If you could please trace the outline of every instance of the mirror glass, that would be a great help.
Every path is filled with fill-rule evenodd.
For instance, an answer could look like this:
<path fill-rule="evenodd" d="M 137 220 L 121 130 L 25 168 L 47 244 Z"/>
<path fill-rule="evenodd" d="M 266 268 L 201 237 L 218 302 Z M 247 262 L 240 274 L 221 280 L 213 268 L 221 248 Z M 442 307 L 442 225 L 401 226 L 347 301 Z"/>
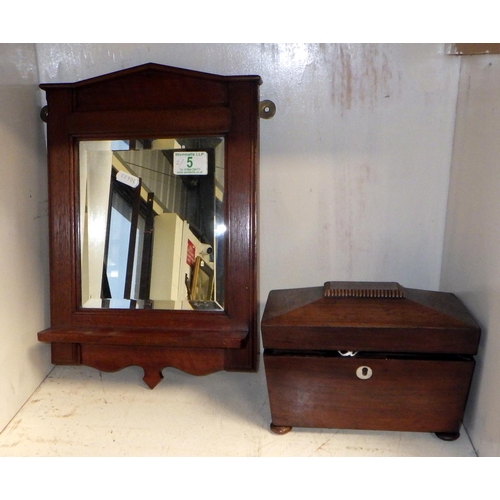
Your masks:
<path fill-rule="evenodd" d="M 224 241 L 226 229 L 224 218 L 224 137 L 190 137 L 131 140 L 105 140 L 79 141 L 81 292 L 81 307 L 88 308 L 205 310 L 220 310 L 224 308 Z"/>

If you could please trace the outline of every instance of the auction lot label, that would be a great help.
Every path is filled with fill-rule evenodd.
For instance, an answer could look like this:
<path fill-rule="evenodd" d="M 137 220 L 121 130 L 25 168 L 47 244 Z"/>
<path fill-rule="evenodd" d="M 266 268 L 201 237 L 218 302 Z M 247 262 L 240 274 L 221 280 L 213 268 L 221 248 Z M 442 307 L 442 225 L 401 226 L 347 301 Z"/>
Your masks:
<path fill-rule="evenodd" d="M 173 170 L 175 175 L 208 175 L 208 153 L 200 151 L 188 152 L 189 151 L 184 152 L 174 152 L 173 160 L 174 160 Z"/>

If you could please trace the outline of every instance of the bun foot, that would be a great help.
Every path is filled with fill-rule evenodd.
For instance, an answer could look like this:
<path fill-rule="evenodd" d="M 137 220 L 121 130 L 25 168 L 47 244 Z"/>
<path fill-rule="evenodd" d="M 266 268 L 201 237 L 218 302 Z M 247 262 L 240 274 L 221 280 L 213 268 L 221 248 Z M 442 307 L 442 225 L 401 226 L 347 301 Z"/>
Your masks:
<path fill-rule="evenodd" d="M 272 423 L 270 425 L 270 430 L 274 433 L 279 435 L 283 435 L 291 431 L 293 427 L 289 426 L 277 426 Z"/>
<path fill-rule="evenodd" d="M 440 439 L 446 441 L 454 441 L 458 439 L 460 435 L 460 433 L 459 432 L 451 433 L 442 432 L 438 432 L 434 434 Z"/>

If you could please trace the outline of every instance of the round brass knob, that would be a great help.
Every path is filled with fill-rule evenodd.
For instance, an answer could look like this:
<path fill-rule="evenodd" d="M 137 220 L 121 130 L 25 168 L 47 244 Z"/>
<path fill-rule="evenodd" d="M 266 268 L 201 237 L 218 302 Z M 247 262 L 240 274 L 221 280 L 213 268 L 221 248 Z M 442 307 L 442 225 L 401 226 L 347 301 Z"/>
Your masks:
<path fill-rule="evenodd" d="M 266 119 L 270 119 L 271 118 L 275 115 L 276 111 L 276 105 L 270 100 L 264 100 L 259 103 L 259 114 L 260 118 Z"/>

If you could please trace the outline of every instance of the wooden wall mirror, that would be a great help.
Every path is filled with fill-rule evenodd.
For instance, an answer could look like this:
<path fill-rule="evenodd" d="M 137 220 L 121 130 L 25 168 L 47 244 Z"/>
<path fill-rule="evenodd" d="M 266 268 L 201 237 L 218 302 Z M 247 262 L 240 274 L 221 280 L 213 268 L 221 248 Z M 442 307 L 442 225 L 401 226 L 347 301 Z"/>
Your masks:
<path fill-rule="evenodd" d="M 145 383 L 152 388 L 162 379 L 162 368 L 174 367 L 197 376 L 221 370 L 236 371 L 256 371 L 258 363 L 259 348 L 257 324 L 256 212 L 259 129 L 259 76 L 220 76 L 151 63 L 75 83 L 39 85 L 46 92 L 47 104 L 43 117 L 47 124 L 49 190 L 51 327 L 37 334 L 40 341 L 50 342 L 53 364 L 81 364 L 105 371 L 116 371 L 134 364 L 143 368 Z"/>

